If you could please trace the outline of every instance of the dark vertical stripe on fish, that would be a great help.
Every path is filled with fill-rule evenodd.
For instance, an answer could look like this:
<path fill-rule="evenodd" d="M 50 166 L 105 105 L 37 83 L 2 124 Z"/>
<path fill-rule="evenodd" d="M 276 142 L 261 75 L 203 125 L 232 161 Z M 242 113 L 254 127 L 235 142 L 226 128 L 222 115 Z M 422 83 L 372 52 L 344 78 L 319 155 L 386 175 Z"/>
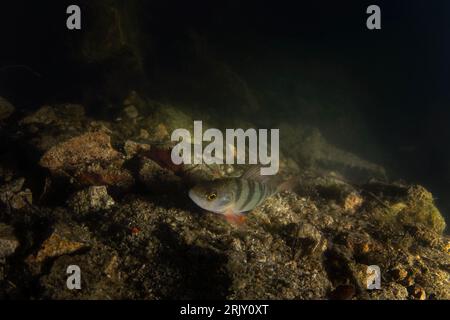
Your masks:
<path fill-rule="evenodd" d="M 242 181 L 239 179 L 235 179 L 234 181 L 235 181 L 236 186 L 235 193 L 235 197 L 234 197 L 236 204 L 237 202 L 238 201 L 240 196 L 241 196 L 242 188 Z"/>
<path fill-rule="evenodd" d="M 242 207 L 247 198 L 249 189 L 248 182 L 247 180 L 243 180 L 239 179 L 239 182 L 241 186 L 241 190 L 239 194 L 237 194 L 236 199 L 235 207 L 238 212 L 240 212 L 242 211 Z"/>
<path fill-rule="evenodd" d="M 267 191 L 266 198 L 267 198 L 273 195 L 274 191 L 273 193 L 273 187 L 270 185 L 267 186 Z"/>
<path fill-rule="evenodd" d="M 245 201 L 243 205 L 241 207 L 240 205 L 240 210 L 244 211 L 248 211 L 247 207 L 254 195 L 255 189 L 255 182 L 251 180 L 245 180 L 248 184 L 249 188 L 249 192 L 248 193 Z"/>
<path fill-rule="evenodd" d="M 262 184 L 263 188 L 263 198 L 265 199 L 267 197 L 268 191 L 268 186 L 266 184 Z"/>
<path fill-rule="evenodd" d="M 259 182 L 255 181 L 253 181 L 254 185 L 254 190 L 253 195 L 250 201 L 247 205 L 247 210 L 251 210 L 255 207 L 260 199 L 261 193 L 261 186 Z"/>
<path fill-rule="evenodd" d="M 260 198 L 261 190 L 261 184 L 258 182 L 257 181 L 253 181 L 254 185 L 254 192 L 251 200 L 247 207 L 248 210 L 252 210 L 257 204 Z"/>
<path fill-rule="evenodd" d="M 263 199 L 264 197 L 264 184 L 260 183 L 257 183 L 258 189 L 258 191 L 255 195 L 255 202 L 253 207 L 255 207 L 259 205 Z"/>
<path fill-rule="evenodd" d="M 262 183 L 261 182 L 260 187 L 261 187 L 260 196 L 257 203 L 256 203 L 255 207 L 259 205 L 266 199 L 267 189 L 266 184 Z"/>

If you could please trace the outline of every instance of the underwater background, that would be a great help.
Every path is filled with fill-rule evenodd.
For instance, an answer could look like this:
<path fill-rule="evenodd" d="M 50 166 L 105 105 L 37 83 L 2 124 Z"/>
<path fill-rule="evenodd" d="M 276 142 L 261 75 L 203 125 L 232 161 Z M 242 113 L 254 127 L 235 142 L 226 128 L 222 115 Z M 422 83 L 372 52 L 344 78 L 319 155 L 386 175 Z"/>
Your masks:
<path fill-rule="evenodd" d="M 0 107 L 1 133 L 0 298 L 99 299 L 221 298 L 316 299 L 411 299 L 450 298 L 448 243 L 444 223 L 450 219 L 450 61 L 449 1 L 236 1 L 165 1 L 81 0 L 82 30 L 66 29 L 66 9 L 73 1 L 17 1 L 0 4 Z M 280 128 L 281 175 L 301 177 L 300 187 L 290 193 L 278 195 L 249 217 L 247 231 L 228 225 L 214 215 L 204 214 L 187 198 L 187 189 L 198 179 L 241 173 L 241 168 L 191 168 L 185 171 L 167 162 L 171 131 L 177 128 L 192 128 L 193 120 L 204 120 L 205 127 L 230 128 Z M 64 266 L 73 259 L 88 266 L 87 292 L 66 291 Z M 386 287 L 380 292 L 367 292 L 362 284 L 365 265 L 380 264 L 386 272 Z M 366 8 L 373 3 L 381 6 L 382 30 L 366 29 Z"/>

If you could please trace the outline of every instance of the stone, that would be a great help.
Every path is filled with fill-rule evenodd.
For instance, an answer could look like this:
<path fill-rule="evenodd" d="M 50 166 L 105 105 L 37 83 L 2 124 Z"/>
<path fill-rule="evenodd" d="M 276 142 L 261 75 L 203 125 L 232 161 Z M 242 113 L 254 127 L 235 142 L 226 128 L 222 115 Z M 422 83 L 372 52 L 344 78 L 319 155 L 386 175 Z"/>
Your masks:
<path fill-rule="evenodd" d="M 314 252 L 322 253 L 326 248 L 326 241 L 316 227 L 308 223 L 304 223 L 299 226 L 297 230 L 296 237 L 301 246 L 304 253 L 311 254 Z"/>
<path fill-rule="evenodd" d="M 2 120 L 6 119 L 14 113 L 15 109 L 15 107 L 8 101 L 5 98 L 1 97 L 0 98 L 0 120 Z"/>
<path fill-rule="evenodd" d="M 40 246 L 35 253 L 29 256 L 26 260 L 27 264 L 35 271 L 40 272 L 40 264 L 49 259 L 67 254 L 71 254 L 90 247 L 90 234 L 84 229 L 82 227 L 74 226 L 62 223 L 58 223 L 55 227 L 54 225 L 52 232 L 49 236 Z"/>
<path fill-rule="evenodd" d="M 0 259 L 3 258 L 7 257 L 11 255 L 15 252 L 19 245 L 19 241 L 17 239 L 14 234 L 14 230 L 11 226 L 1 223 L 0 224 Z"/>
<path fill-rule="evenodd" d="M 62 170 L 68 170 L 76 168 L 77 166 L 89 164 L 93 162 L 111 162 L 120 159 L 121 155 L 119 152 L 112 148 L 110 136 L 103 132 L 99 131 L 100 132 L 89 132 L 79 136 L 75 137 L 53 147 L 44 154 L 40 161 L 40 165 L 53 171 Z"/>
<path fill-rule="evenodd" d="M 404 300 L 408 299 L 408 289 L 403 286 L 397 283 L 387 283 L 383 284 L 382 282 L 381 289 L 382 290 L 372 290 L 368 291 L 370 299 L 375 300 Z"/>
<path fill-rule="evenodd" d="M 24 184 L 25 182 L 25 178 L 19 178 L 8 183 L 0 187 L 0 201 L 9 207 L 9 208 L 19 210 L 31 205 L 33 200 L 32 192 L 27 188 L 23 189 Z"/>
<path fill-rule="evenodd" d="M 53 174 L 67 178 L 72 178 L 74 182 L 82 186 L 101 185 L 106 185 L 121 189 L 126 189 L 130 187 L 134 184 L 134 179 L 129 170 L 122 167 L 126 157 L 111 146 L 111 138 L 107 133 L 100 131 L 97 132 L 89 132 L 77 137 L 72 138 L 53 147 L 44 154 L 40 161 L 40 165 L 50 170 Z"/>
<path fill-rule="evenodd" d="M 128 118 L 133 119 L 137 118 L 139 116 L 139 112 L 138 111 L 134 105 L 130 105 L 124 108 L 124 113 Z"/>
<path fill-rule="evenodd" d="M 124 145 L 124 150 L 127 158 L 129 159 L 139 154 L 139 152 L 144 151 L 148 152 L 150 150 L 151 146 L 147 144 L 141 143 L 136 142 L 131 140 L 127 140 Z"/>
<path fill-rule="evenodd" d="M 360 208 L 363 202 L 363 198 L 358 194 L 353 192 L 346 196 L 344 200 L 343 207 L 346 212 L 354 213 L 356 210 Z"/>
<path fill-rule="evenodd" d="M 40 108 L 35 112 L 27 116 L 21 120 L 20 124 L 25 125 L 37 124 L 44 125 L 48 125 L 56 121 L 57 120 L 57 116 L 52 106 L 45 105 Z"/>
<path fill-rule="evenodd" d="M 139 171 L 139 180 L 147 187 L 151 190 L 160 192 L 166 190 L 171 190 L 178 189 L 182 186 L 182 181 L 180 177 L 176 175 L 173 171 L 163 168 L 153 161 L 149 159 L 145 159 L 142 161 L 142 165 Z"/>
<path fill-rule="evenodd" d="M 354 286 L 350 285 L 339 285 L 337 288 L 330 293 L 330 299 L 335 300 L 350 300 L 355 296 L 356 290 Z"/>
<path fill-rule="evenodd" d="M 410 294 L 413 299 L 418 300 L 425 300 L 426 298 L 426 294 L 425 290 L 421 287 L 417 285 L 415 285 L 409 289 Z"/>
<path fill-rule="evenodd" d="M 115 201 L 108 193 L 106 186 L 92 186 L 80 191 L 75 193 L 68 202 L 69 207 L 77 214 L 86 214 L 90 212 L 97 212 L 101 210 L 107 210 L 115 205 Z"/>
<path fill-rule="evenodd" d="M 394 280 L 397 281 L 401 281 L 405 279 L 408 275 L 408 272 L 400 266 L 391 271 L 391 274 Z"/>

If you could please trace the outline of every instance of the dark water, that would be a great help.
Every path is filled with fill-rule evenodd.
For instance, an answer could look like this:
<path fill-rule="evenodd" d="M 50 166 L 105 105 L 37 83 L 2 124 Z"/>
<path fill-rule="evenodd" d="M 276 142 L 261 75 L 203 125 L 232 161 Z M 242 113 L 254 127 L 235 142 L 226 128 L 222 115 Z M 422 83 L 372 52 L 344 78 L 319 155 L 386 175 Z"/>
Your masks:
<path fill-rule="evenodd" d="M 73 101 L 83 103 L 93 116 L 108 118 L 116 115 L 108 106 L 119 103 L 130 90 L 135 89 L 154 99 L 191 106 L 207 114 L 222 114 L 234 118 L 248 119 L 263 127 L 271 127 L 281 122 L 300 123 L 319 127 L 326 139 L 337 146 L 385 167 L 391 179 L 403 179 L 410 183 L 422 184 L 434 194 L 443 213 L 449 216 L 450 169 L 449 130 L 450 108 L 449 74 L 450 34 L 448 26 L 450 7 L 447 1 L 397 1 L 377 1 L 382 11 L 382 30 L 370 31 L 365 28 L 367 1 L 321 1 L 307 2 L 251 1 L 198 1 L 194 4 L 187 1 L 110 1 L 122 14 L 125 37 L 129 42 L 125 49 L 114 50 L 115 40 L 106 39 L 111 12 L 105 10 L 106 2 L 80 1 L 83 14 L 83 27 L 81 31 L 68 31 L 65 27 L 67 1 L 18 1 L 1 4 L 0 95 L 10 99 L 19 109 L 35 109 L 45 103 Z M 230 90 L 214 77 L 211 68 L 218 60 L 244 80 L 255 94 L 260 105 L 260 110 L 245 112 L 233 106 L 234 100 Z"/>

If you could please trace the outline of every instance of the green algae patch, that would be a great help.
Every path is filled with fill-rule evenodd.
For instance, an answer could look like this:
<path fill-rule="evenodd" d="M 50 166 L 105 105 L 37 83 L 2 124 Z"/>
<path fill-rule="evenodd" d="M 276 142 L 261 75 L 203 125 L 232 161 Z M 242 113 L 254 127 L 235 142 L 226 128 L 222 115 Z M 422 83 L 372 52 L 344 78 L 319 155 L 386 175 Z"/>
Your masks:
<path fill-rule="evenodd" d="M 406 189 L 406 195 L 402 197 L 397 201 L 386 206 L 386 208 L 381 211 L 377 211 L 375 215 L 375 219 L 384 224 L 417 225 L 421 225 L 440 234 L 442 234 L 446 226 L 445 219 L 435 205 L 432 194 L 423 187 L 418 185 L 414 185 Z"/>
<path fill-rule="evenodd" d="M 401 222 L 406 223 L 422 224 L 438 233 L 442 233 L 446 226 L 445 220 L 440 212 L 435 206 L 432 194 L 419 185 L 408 188 L 406 200 L 406 207 L 398 213 L 398 218 Z"/>

